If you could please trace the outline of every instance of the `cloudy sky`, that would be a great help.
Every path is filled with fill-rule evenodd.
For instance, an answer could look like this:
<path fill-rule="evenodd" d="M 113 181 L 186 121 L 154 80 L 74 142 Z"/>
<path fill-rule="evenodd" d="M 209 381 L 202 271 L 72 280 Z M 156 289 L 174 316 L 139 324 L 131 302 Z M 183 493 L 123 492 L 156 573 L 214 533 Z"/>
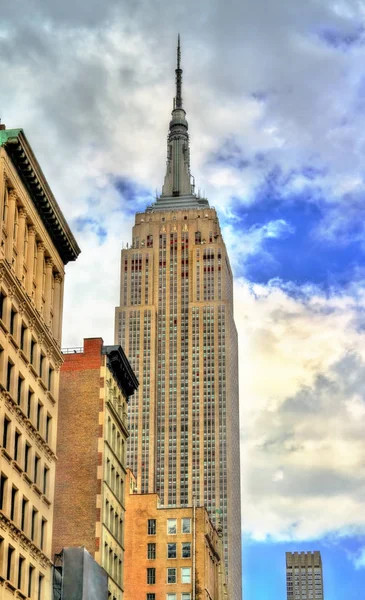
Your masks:
<path fill-rule="evenodd" d="M 361 0 L 186 0 L 180 3 L 163 0 L 78 0 L 2 0 L 0 27 L 0 116 L 8 128 L 23 127 L 83 251 L 77 262 L 68 266 L 65 311 L 64 346 L 80 346 L 84 336 L 103 336 L 105 343 L 113 342 L 113 310 L 118 301 L 119 256 L 122 243 L 129 242 L 134 211 L 144 209 L 162 186 L 166 153 L 166 133 L 172 106 L 176 34 L 180 31 L 183 45 L 184 101 L 190 128 L 192 170 L 200 189 L 218 209 L 235 274 L 236 319 L 240 334 L 242 451 L 243 551 L 245 600 L 285 599 L 285 550 L 321 550 L 324 564 L 326 600 L 363 599 L 365 579 L 365 341 L 365 214 L 364 189 L 365 123 L 365 2 Z"/>

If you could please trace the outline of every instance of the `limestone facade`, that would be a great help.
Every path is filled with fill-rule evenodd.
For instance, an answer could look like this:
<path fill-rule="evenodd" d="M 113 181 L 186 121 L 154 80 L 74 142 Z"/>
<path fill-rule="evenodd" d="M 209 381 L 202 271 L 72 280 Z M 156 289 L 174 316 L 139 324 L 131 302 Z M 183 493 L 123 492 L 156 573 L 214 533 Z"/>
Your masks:
<path fill-rule="evenodd" d="M 0 134 L 0 468 L 1 476 L 0 499 L 0 599 L 33 598 L 48 600 L 51 592 L 52 538 L 59 380 L 62 357 L 60 349 L 62 320 L 64 265 L 77 257 L 79 250 L 26 139 L 22 130 L 5 130 L 1 127 Z M 68 247 L 68 251 L 61 240 L 62 236 Z"/>

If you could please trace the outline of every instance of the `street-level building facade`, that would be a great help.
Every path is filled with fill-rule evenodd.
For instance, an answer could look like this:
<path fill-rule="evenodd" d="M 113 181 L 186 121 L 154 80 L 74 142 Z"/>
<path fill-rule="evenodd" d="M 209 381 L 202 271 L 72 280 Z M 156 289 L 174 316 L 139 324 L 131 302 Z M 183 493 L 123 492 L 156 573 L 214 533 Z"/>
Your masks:
<path fill-rule="evenodd" d="M 233 282 L 232 273 L 216 210 L 197 194 L 191 177 L 188 126 L 182 100 L 180 57 L 180 46 L 178 46 L 178 63 L 176 71 L 176 90 L 168 138 L 166 174 L 161 196 L 144 212 L 136 214 L 131 246 L 122 250 L 121 267 L 120 306 L 116 309 L 115 341 L 122 345 L 140 382 L 139 390 L 131 399 L 129 406 L 130 435 L 127 462 L 136 477 L 138 491 L 143 494 L 157 492 L 163 506 L 191 506 L 194 500 L 197 506 L 205 506 L 214 524 L 218 513 L 222 522 L 224 554 L 227 569 L 230 600 L 241 600 L 241 534 L 238 366 L 238 343 L 233 314 Z"/>
<path fill-rule="evenodd" d="M 320 551 L 312 552 L 286 552 L 286 574 L 287 600 L 324 600 L 322 561 Z"/>
<path fill-rule="evenodd" d="M 207 510 L 203 507 L 188 506 L 174 507 L 162 507 L 158 495 L 153 493 L 142 494 L 138 493 L 134 476 L 128 468 L 126 504 L 125 565 L 127 576 L 125 580 L 125 600 L 139 599 L 144 600 L 206 600 L 227 600 L 227 595 L 222 540 L 209 517 Z"/>
<path fill-rule="evenodd" d="M 59 376 L 62 357 L 60 348 L 62 319 L 64 268 L 67 263 L 76 259 L 80 251 L 22 129 L 8 130 L 1 124 L 0 132 L 0 477 L 0 599 L 33 598 L 48 600 L 51 593 L 52 553 L 52 538 L 59 382 Z"/>
<path fill-rule="evenodd" d="M 127 412 L 127 400 L 139 384 L 121 347 L 105 346 L 101 338 L 85 339 L 83 348 L 73 348 L 64 352 L 64 361 L 61 371 L 59 404 L 60 410 L 57 453 L 58 459 L 56 475 L 54 530 L 53 543 L 53 554 L 59 554 L 63 548 L 83 546 L 108 573 L 108 588 L 110 600 L 122 600 L 123 595 L 126 458 L 126 443 L 128 435 Z"/>

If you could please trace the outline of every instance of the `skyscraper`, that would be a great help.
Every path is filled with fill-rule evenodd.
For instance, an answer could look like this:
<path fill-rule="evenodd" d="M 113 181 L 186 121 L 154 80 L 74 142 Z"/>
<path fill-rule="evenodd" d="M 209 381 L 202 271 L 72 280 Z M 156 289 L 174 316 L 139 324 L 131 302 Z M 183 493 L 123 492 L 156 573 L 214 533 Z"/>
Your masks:
<path fill-rule="evenodd" d="M 323 579 L 321 555 L 319 551 L 312 552 L 302 552 L 286 553 L 286 573 L 287 595 L 287 600 L 324 600 L 323 589 Z"/>
<path fill-rule="evenodd" d="M 129 407 L 129 439 L 127 462 L 136 476 L 138 492 L 157 492 L 164 506 L 192 505 L 194 499 L 197 505 L 205 505 L 216 527 L 222 527 L 230 598 L 237 600 L 241 598 L 241 545 L 239 428 L 237 334 L 233 316 L 233 297 L 232 274 L 216 211 L 207 200 L 196 194 L 190 171 L 190 159 L 188 125 L 182 99 L 182 76 L 179 42 L 177 53 L 176 90 L 167 143 L 167 168 L 161 196 L 142 213 L 136 214 L 131 248 L 122 250 L 120 306 L 116 310 L 115 341 L 122 345 L 140 382 L 139 392 L 132 396 Z"/>

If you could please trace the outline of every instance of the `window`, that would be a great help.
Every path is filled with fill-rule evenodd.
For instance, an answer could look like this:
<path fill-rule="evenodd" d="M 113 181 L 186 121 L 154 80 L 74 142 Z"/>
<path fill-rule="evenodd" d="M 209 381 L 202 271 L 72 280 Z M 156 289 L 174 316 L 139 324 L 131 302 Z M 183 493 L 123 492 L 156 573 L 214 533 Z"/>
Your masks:
<path fill-rule="evenodd" d="M 31 342 L 30 353 L 30 361 L 33 366 L 35 366 L 36 356 L 36 341 L 32 338 Z"/>
<path fill-rule="evenodd" d="M 32 541 L 34 541 L 35 535 L 35 529 L 37 513 L 37 510 L 33 508 L 32 512 L 31 529 L 31 537 Z"/>
<path fill-rule="evenodd" d="M 169 592 L 166 596 L 166 600 L 176 600 L 176 595 L 175 593 L 171 594 Z"/>
<path fill-rule="evenodd" d="M 147 584 L 155 584 L 155 568 L 147 568 Z"/>
<path fill-rule="evenodd" d="M 24 378 L 20 376 L 18 378 L 17 398 L 17 404 L 20 405 L 21 405 L 22 395 L 24 380 Z"/>
<path fill-rule="evenodd" d="M 25 324 L 22 321 L 21 328 L 20 347 L 22 351 L 25 351 L 26 335 L 27 328 Z"/>
<path fill-rule="evenodd" d="M 183 542 L 182 545 L 182 558 L 190 558 L 191 556 L 191 543 L 189 542 Z"/>
<path fill-rule="evenodd" d="M 9 361 L 8 360 L 7 371 L 6 388 L 9 393 L 11 391 L 12 377 L 12 373 L 14 365 L 14 364 Z"/>
<path fill-rule="evenodd" d="M 9 426 L 11 422 L 7 417 L 4 418 L 3 435 L 3 441 L 2 445 L 3 447 L 8 449 L 9 435 Z"/>
<path fill-rule="evenodd" d="M 167 546 L 167 558 L 171 559 L 175 559 L 177 556 L 176 547 L 176 543 L 168 543 Z"/>
<path fill-rule="evenodd" d="M 47 413 L 46 421 L 46 425 L 45 438 L 46 442 L 49 442 L 51 433 L 51 423 L 52 417 L 48 414 Z"/>
<path fill-rule="evenodd" d="M 29 388 L 28 392 L 27 411 L 27 416 L 30 420 L 31 417 L 31 414 L 33 402 L 33 399 L 34 395 L 33 391 Z"/>
<path fill-rule="evenodd" d="M 12 580 L 13 568 L 13 563 L 14 549 L 13 547 L 9 545 L 8 549 L 7 564 L 6 578 L 11 581 Z"/>
<path fill-rule="evenodd" d="M 149 519 L 148 522 L 148 535 L 155 535 L 156 533 L 156 520 L 154 519 Z"/>
<path fill-rule="evenodd" d="M 0 480 L 0 509 L 4 510 L 5 508 L 5 504 L 7 485 L 8 479 L 2 472 Z"/>
<path fill-rule="evenodd" d="M 37 485 L 38 483 L 39 465 L 40 461 L 40 457 L 36 455 L 34 461 L 34 481 Z"/>
<path fill-rule="evenodd" d="M 155 593 L 147 593 L 146 600 L 155 600 Z"/>
<path fill-rule="evenodd" d="M 38 401 L 37 414 L 37 423 L 36 425 L 39 432 L 41 428 L 41 423 L 42 411 L 43 405 L 39 402 Z"/>
<path fill-rule="evenodd" d="M 23 497 L 22 501 L 21 520 L 21 528 L 24 532 L 25 531 L 26 523 L 26 518 L 28 506 L 28 499 L 24 497 Z"/>
<path fill-rule="evenodd" d="M 25 558 L 21 556 L 19 556 L 18 571 L 18 578 L 17 587 L 18 589 L 22 589 L 23 581 L 23 574 Z"/>
<path fill-rule="evenodd" d="M 45 465 L 43 475 L 43 494 L 46 495 L 47 495 L 48 485 L 48 480 L 49 470 Z"/>
<path fill-rule="evenodd" d="M 176 576 L 177 569 L 175 568 L 168 568 L 167 571 L 167 583 L 169 584 L 173 584 L 177 582 L 177 574 Z"/>
<path fill-rule="evenodd" d="M 31 565 L 29 565 L 28 580 L 28 597 L 32 597 L 33 591 L 33 583 L 34 567 Z"/>
<path fill-rule="evenodd" d="M 190 584 L 191 582 L 191 568 L 189 567 L 182 567 L 181 570 L 181 583 L 186 584 Z"/>
<path fill-rule="evenodd" d="M 52 393 L 53 387 L 53 380 L 54 374 L 54 370 L 50 365 L 48 376 L 48 388 Z"/>
<path fill-rule="evenodd" d="M 45 360 L 46 358 L 44 354 L 41 354 L 40 363 L 40 377 L 44 380 L 42 381 L 46 381 L 45 372 Z"/>
<path fill-rule="evenodd" d="M 41 574 L 39 574 L 38 585 L 38 600 L 42 600 L 43 594 L 43 586 L 44 576 Z"/>
<path fill-rule="evenodd" d="M 30 446 L 27 442 L 25 446 L 24 463 L 24 470 L 27 474 L 28 470 L 29 462 Z"/>
<path fill-rule="evenodd" d="M 11 308 L 10 321 L 10 332 L 13 337 L 15 337 L 16 331 L 16 317 L 17 313 L 13 307 Z"/>
<path fill-rule="evenodd" d="M 182 521 L 182 533 L 188 534 L 186 533 L 191 533 L 191 519 L 189 518 L 183 518 Z"/>
<path fill-rule="evenodd" d="M 182 593 L 181 598 L 181 600 L 191 600 L 191 594 L 189 593 Z"/>
<path fill-rule="evenodd" d="M 154 543 L 148 543 L 147 552 L 147 558 L 150 559 L 155 559 L 156 557 L 156 544 Z"/>
<path fill-rule="evenodd" d="M 167 532 L 169 535 L 173 535 L 177 533 L 177 519 L 168 519 L 167 522 Z"/>
<path fill-rule="evenodd" d="M 42 519 L 41 528 L 40 546 L 40 547 L 43 551 L 44 548 L 44 546 L 46 527 L 46 523 L 47 523 L 45 519 Z"/>
<path fill-rule="evenodd" d="M 16 431 L 15 430 L 14 447 L 14 460 L 17 461 L 18 461 L 19 453 L 19 448 L 21 435 L 20 432 Z"/>
<path fill-rule="evenodd" d="M 5 302 L 6 296 L 1 290 L 0 295 L 0 319 L 4 320 L 5 308 Z"/>
<path fill-rule="evenodd" d="M 16 510 L 17 498 L 18 490 L 17 488 L 13 486 L 12 488 L 11 495 L 10 518 L 13 522 L 15 520 Z"/>

